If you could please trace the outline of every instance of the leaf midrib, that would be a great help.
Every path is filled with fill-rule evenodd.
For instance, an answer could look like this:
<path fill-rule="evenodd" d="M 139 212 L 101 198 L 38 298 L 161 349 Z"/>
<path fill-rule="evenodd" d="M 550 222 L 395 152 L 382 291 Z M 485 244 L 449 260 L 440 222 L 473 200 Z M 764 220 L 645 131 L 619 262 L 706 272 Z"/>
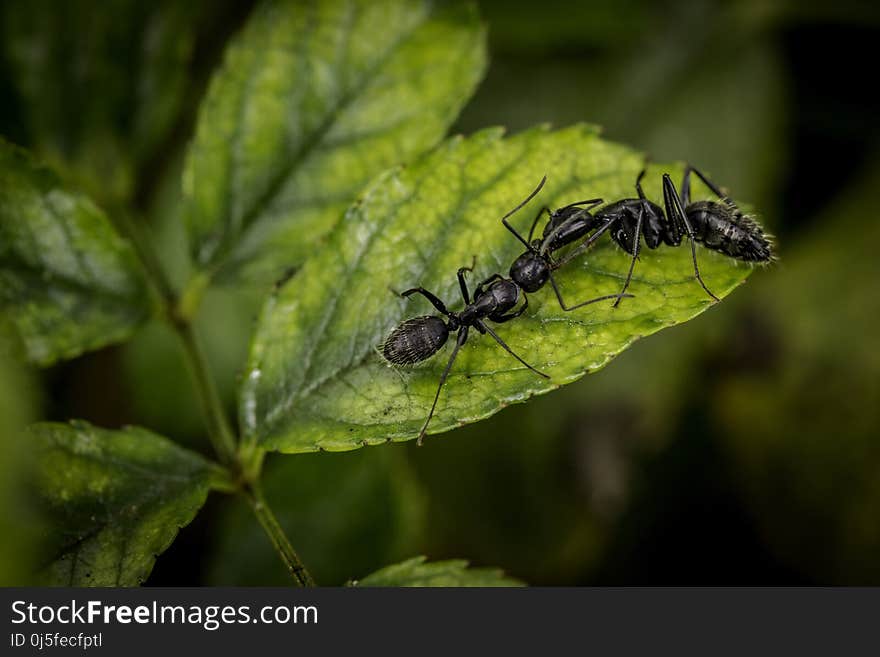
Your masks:
<path fill-rule="evenodd" d="M 241 228 L 235 236 L 228 236 L 223 240 L 226 244 L 217 256 L 213 257 L 206 268 L 212 277 L 217 275 L 224 267 L 234 251 L 234 247 L 229 246 L 232 237 L 236 237 L 236 242 L 244 240 L 246 235 L 267 216 L 272 218 L 278 215 L 266 213 L 285 184 L 315 151 L 333 126 L 339 114 L 346 110 L 358 99 L 360 94 L 376 77 L 395 52 L 421 28 L 434 12 L 434 5 L 430 2 L 425 13 L 408 32 L 402 33 L 377 60 L 373 66 L 364 72 L 359 81 L 347 92 L 342 94 L 335 104 L 328 108 L 326 117 L 313 133 L 306 139 L 289 161 L 273 179 L 267 189 L 257 200 L 252 208 L 242 216 Z M 227 213 L 231 206 L 227 204 Z"/>
<path fill-rule="evenodd" d="M 24 280 L 32 280 L 36 283 L 35 287 L 44 289 L 53 286 L 62 287 L 79 296 L 93 299 L 97 297 L 112 300 L 112 307 L 125 307 L 141 310 L 144 308 L 139 301 L 145 297 L 138 297 L 138 301 L 134 300 L 131 295 L 102 286 L 90 287 L 88 282 L 78 280 L 58 273 L 54 270 L 43 270 L 36 266 L 26 261 L 14 252 L 9 252 L 0 261 L 0 271 L 10 271 Z M 46 281 L 43 274 L 47 271 L 51 272 L 51 281 Z"/>

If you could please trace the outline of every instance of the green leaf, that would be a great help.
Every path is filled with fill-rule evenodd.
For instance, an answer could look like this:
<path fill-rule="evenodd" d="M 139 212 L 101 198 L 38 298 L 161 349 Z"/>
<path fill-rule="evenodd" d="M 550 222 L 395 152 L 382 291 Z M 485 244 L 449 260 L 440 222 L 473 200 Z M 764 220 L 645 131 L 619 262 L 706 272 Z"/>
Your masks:
<path fill-rule="evenodd" d="M 142 271 L 129 244 L 120 237 L 103 212 L 86 197 L 64 188 L 56 175 L 31 159 L 28 153 L 0 140 L 0 307 L 11 315 L 26 344 L 29 358 L 42 365 L 125 339 L 150 313 L 151 305 Z"/>
<path fill-rule="evenodd" d="M 223 488 L 223 472 L 200 456 L 177 446 L 169 440 L 141 428 L 129 427 L 116 431 L 100 429 L 77 420 L 68 424 L 42 423 L 31 426 L 30 437 L 39 455 L 36 488 L 45 507 L 51 529 L 48 539 L 50 560 L 44 574 L 51 584 L 71 586 L 130 586 L 142 583 L 152 569 L 156 556 L 168 548 L 180 528 L 188 524 L 203 504 L 210 488 Z"/>
<path fill-rule="evenodd" d="M 21 107 L 20 111 L 29 145 L 98 200 L 117 202 L 130 196 L 141 166 L 153 164 L 146 175 L 155 175 L 155 157 L 166 145 L 166 140 L 192 83 L 190 65 L 196 28 L 205 13 L 201 2 L 115 0 L 105 3 L 77 0 L 60 3 L 50 0 L 4 3 L 0 15 L 2 50 Z"/>
<path fill-rule="evenodd" d="M 554 207 L 585 198 L 617 199 L 632 196 L 635 177 L 643 165 L 642 156 L 622 146 L 601 140 L 593 129 L 577 126 L 553 133 L 541 127 L 504 140 L 500 130 L 486 130 L 468 139 L 454 138 L 412 166 L 380 176 L 329 237 L 327 247 L 269 299 L 258 321 L 239 404 L 245 435 L 264 448 L 288 452 L 353 449 L 371 443 L 414 438 L 426 416 L 452 345 L 414 369 L 394 369 L 384 362 L 377 350 L 391 329 L 405 318 L 435 312 L 422 299 L 400 300 L 389 291 L 423 284 L 455 308 L 462 307 L 454 272 L 478 256 L 470 287 L 494 272 L 505 273 L 523 247 L 501 226 L 499 219 L 529 193 L 546 172 L 548 186 L 512 220 L 525 232 L 542 203 Z M 713 304 L 694 279 L 689 247 L 677 248 L 643 249 L 630 290 L 638 298 L 625 300 L 617 310 L 603 302 L 570 313 L 562 312 L 549 287 L 530 296 L 530 308 L 521 318 L 497 328 L 499 333 L 517 353 L 553 377 L 548 381 L 529 372 L 489 339 L 475 333 L 460 354 L 441 397 L 431 429 L 434 433 L 487 417 L 510 403 L 522 402 L 598 369 L 637 339 L 693 317 Z M 628 267 L 628 257 L 607 238 L 591 253 L 556 273 L 563 295 L 571 303 L 619 291 Z M 701 247 L 697 249 L 703 277 L 717 295 L 726 295 L 747 277 L 751 269 Z M 649 198 L 660 200 L 661 171 L 680 176 L 681 166 L 651 166 L 644 185 Z M 695 196 L 709 193 L 697 186 Z"/>
<path fill-rule="evenodd" d="M 365 577 L 362 580 L 351 582 L 351 586 L 374 587 L 510 587 L 523 586 L 524 583 L 504 575 L 501 570 L 486 568 L 468 568 L 468 562 L 464 560 L 453 560 L 434 562 L 427 562 L 425 556 L 419 556 L 400 563 L 388 566 Z"/>
<path fill-rule="evenodd" d="M 278 520 L 316 581 L 322 585 L 341 585 L 354 575 L 370 571 L 414 553 L 425 523 L 425 496 L 400 449 L 373 449 L 343 454 L 312 454 L 295 457 L 280 456 L 268 462 L 262 479 L 266 497 Z M 211 582 L 218 585 L 289 585 L 290 578 L 249 507 L 241 500 L 234 506 L 230 505 L 222 519 Z"/>
<path fill-rule="evenodd" d="M 364 184 L 378 172 L 437 143 L 481 77 L 485 66 L 484 31 L 471 4 L 402 0 L 335 0 L 303 4 L 285 0 L 260 6 L 242 34 L 233 43 L 204 100 L 184 176 L 193 259 L 211 275 L 271 281 L 288 268 L 299 264 L 337 220 Z"/>

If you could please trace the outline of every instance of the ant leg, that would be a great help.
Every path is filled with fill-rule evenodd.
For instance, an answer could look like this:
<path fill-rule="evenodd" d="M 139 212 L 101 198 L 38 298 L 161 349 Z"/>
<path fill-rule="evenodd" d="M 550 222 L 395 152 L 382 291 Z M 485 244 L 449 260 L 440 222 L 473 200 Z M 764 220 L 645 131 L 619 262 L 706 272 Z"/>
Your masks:
<path fill-rule="evenodd" d="M 476 263 L 476 254 L 472 258 L 472 264 L 468 267 L 462 267 L 457 270 L 457 278 L 459 283 L 462 296 L 466 305 L 470 305 L 471 302 L 466 281 L 464 274 L 466 272 L 472 272 Z"/>
<path fill-rule="evenodd" d="M 506 314 L 501 315 L 496 317 L 490 317 L 494 322 L 499 323 L 504 323 L 511 320 L 516 318 L 522 315 L 528 307 L 528 298 L 526 294 L 523 294 L 523 303 L 521 307 L 516 311 L 512 313 Z"/>
<path fill-rule="evenodd" d="M 642 169 L 640 173 L 639 173 L 637 177 L 635 186 L 638 194 L 639 199 L 646 200 L 646 197 L 643 191 L 641 184 L 642 180 L 646 174 L 646 169 Z"/>
<path fill-rule="evenodd" d="M 546 182 L 547 176 L 545 175 L 535 189 L 519 204 L 517 206 L 502 217 L 502 223 L 509 231 L 531 251 L 530 244 L 507 222 L 507 218 L 514 214 L 531 200 L 542 188 Z"/>
<path fill-rule="evenodd" d="M 663 174 L 663 183 L 664 201 L 668 218 L 671 222 L 677 237 L 680 238 L 682 224 L 690 242 L 693 263 L 696 278 L 708 295 L 716 301 L 721 301 L 706 285 L 701 277 L 697 263 L 694 232 L 683 208 L 681 199 L 671 180 L 669 174 Z"/>
<path fill-rule="evenodd" d="M 621 295 L 625 292 L 630 284 L 635 264 L 639 255 L 641 243 L 641 230 L 644 212 L 644 205 L 639 210 L 634 236 L 634 242 L 632 256 L 628 273 L 623 287 L 621 291 Z M 620 296 L 614 303 L 612 307 L 618 307 L 622 298 Z"/>
<path fill-rule="evenodd" d="M 685 176 L 689 176 L 691 172 L 695 174 L 714 194 L 723 199 L 727 198 L 727 194 L 720 188 L 703 174 L 700 170 L 688 164 L 685 169 Z"/>
<path fill-rule="evenodd" d="M 540 376 L 550 379 L 549 375 L 541 372 L 529 364 L 516 354 L 490 327 L 481 321 L 478 321 L 476 324 L 481 327 L 503 348 L 511 355 L 527 368 Z"/>
<path fill-rule="evenodd" d="M 688 177 L 691 172 L 692 172 L 715 194 L 729 207 L 738 211 L 738 208 L 734 201 L 720 188 L 709 179 L 700 171 L 694 167 L 687 165 L 685 172 L 685 177 Z M 686 201 L 684 205 L 688 205 Z"/>
<path fill-rule="evenodd" d="M 406 298 L 414 294 L 419 294 L 425 297 L 438 311 L 447 316 L 451 315 L 450 314 L 445 305 L 440 299 L 430 292 L 421 287 L 417 287 L 406 290 L 400 294 L 402 297 Z"/>
<path fill-rule="evenodd" d="M 442 388 L 445 383 L 453 364 L 462 345 L 464 345 L 468 336 L 468 326 L 461 326 L 456 343 L 445 368 L 441 376 L 430 411 L 418 435 L 417 445 L 421 446 L 426 433 L 427 428 L 434 413 Z"/>
<path fill-rule="evenodd" d="M 533 222 L 530 229 L 528 239 L 529 245 L 533 239 L 534 231 L 541 217 L 545 212 L 549 215 L 552 216 L 550 209 L 545 205 L 540 209 Z"/>
<path fill-rule="evenodd" d="M 567 312 L 575 310 L 587 305 L 601 301 L 626 297 L 632 298 L 634 295 L 621 293 L 601 296 L 572 306 L 567 306 L 562 297 L 561 293 L 555 280 L 551 273 L 549 277 L 550 282 L 561 308 Z"/>
<path fill-rule="evenodd" d="M 599 198 L 595 198 L 574 202 L 562 207 L 557 210 L 557 212 L 570 208 L 580 206 L 586 206 L 584 209 L 588 210 L 594 207 L 603 203 L 603 199 Z"/>
<path fill-rule="evenodd" d="M 560 268 L 584 252 L 616 222 L 618 221 L 619 215 L 614 215 L 609 219 L 586 240 L 565 257 L 555 263 L 554 269 Z"/>
<path fill-rule="evenodd" d="M 517 232 L 515 228 L 504 218 L 502 221 L 503 225 L 530 251 L 532 250 L 529 242 Z"/>
<path fill-rule="evenodd" d="M 671 233 L 671 240 L 670 245 L 675 246 L 680 245 L 682 237 L 686 230 L 686 228 L 682 219 L 685 213 L 679 196 L 668 174 L 663 174 L 663 191 L 664 203 L 666 214 L 666 223 Z"/>
<path fill-rule="evenodd" d="M 686 165 L 682 180 L 680 192 L 680 197 L 682 205 L 686 208 L 690 203 L 690 176 L 693 168 L 689 165 Z"/>

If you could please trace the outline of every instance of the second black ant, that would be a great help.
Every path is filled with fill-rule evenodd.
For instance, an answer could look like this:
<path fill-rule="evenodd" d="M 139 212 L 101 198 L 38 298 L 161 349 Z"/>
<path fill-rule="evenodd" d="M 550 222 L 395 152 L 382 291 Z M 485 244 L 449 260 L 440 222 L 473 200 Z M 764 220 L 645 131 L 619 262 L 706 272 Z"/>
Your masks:
<path fill-rule="evenodd" d="M 746 262 L 766 263 L 773 260 L 772 245 L 760 226 L 740 210 L 733 200 L 698 170 L 688 165 L 685 169 L 679 195 L 668 173 L 663 175 L 664 209 L 647 199 L 641 187 L 641 182 L 646 172 L 642 169 L 636 180 L 637 197 L 620 200 L 600 208 L 591 214 L 588 209 L 582 209 L 576 221 L 594 231 L 591 236 L 555 265 L 562 266 L 588 249 L 601 235 L 610 230 L 612 240 L 631 256 L 630 267 L 620 296 L 628 289 L 643 238 L 648 249 L 657 249 L 660 245 L 679 246 L 684 236 L 689 238 L 695 277 L 707 294 L 717 302 L 719 298 L 707 287 L 700 274 L 696 253 L 696 243 L 727 256 Z M 693 172 L 721 201 L 690 201 L 690 179 Z M 547 227 L 552 230 L 553 213 Z M 619 297 L 613 305 L 620 303 Z"/>

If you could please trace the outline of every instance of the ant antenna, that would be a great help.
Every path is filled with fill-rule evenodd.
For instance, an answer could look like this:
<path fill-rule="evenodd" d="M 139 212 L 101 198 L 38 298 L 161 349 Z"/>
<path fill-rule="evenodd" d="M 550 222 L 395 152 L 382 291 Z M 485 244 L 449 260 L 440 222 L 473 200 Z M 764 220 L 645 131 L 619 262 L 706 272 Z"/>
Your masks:
<path fill-rule="evenodd" d="M 546 173 L 536 188 L 520 203 L 513 209 L 503 216 L 501 221 L 506 228 L 521 242 L 525 245 L 528 250 L 533 252 L 533 248 L 529 242 L 519 234 L 507 220 L 508 218 L 519 210 L 535 197 L 543 187 L 547 179 Z"/>

